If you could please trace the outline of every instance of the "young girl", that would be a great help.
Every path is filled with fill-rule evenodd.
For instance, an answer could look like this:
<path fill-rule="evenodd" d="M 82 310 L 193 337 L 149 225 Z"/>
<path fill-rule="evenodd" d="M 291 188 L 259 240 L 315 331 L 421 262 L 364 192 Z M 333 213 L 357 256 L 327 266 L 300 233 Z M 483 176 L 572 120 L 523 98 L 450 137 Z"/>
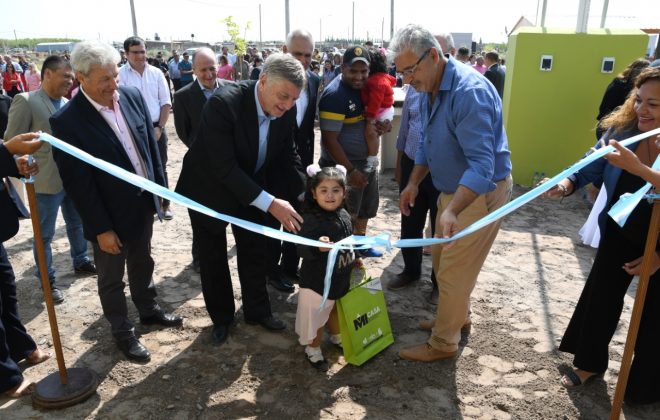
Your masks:
<path fill-rule="evenodd" d="M 351 269 L 356 262 L 353 251 L 342 250 L 338 253 L 333 272 L 329 295 L 323 310 L 319 310 L 321 303 L 329 248 L 319 248 L 297 245 L 298 255 L 302 257 L 301 276 L 295 327 L 301 345 L 305 345 L 305 352 L 308 360 L 316 368 L 322 371 L 328 371 L 328 365 L 323 356 L 320 345 L 326 323 L 330 332 L 330 341 L 337 345 L 341 345 L 338 320 L 334 302 L 348 292 Z M 299 235 L 331 244 L 352 235 L 352 224 L 349 214 L 343 207 L 346 190 L 346 169 L 342 166 L 320 168 L 318 165 L 310 165 L 306 172 L 310 176 L 303 204 L 303 213 L 304 221 Z"/>
<path fill-rule="evenodd" d="M 393 88 L 396 84 L 396 79 L 388 74 L 387 62 L 384 54 L 380 51 L 371 51 L 369 76 L 361 92 L 361 96 L 364 107 L 368 125 L 365 130 L 365 139 L 368 147 L 367 170 L 374 170 L 378 165 L 378 159 L 379 141 L 377 133 L 369 124 L 373 124 L 377 121 L 383 121 L 387 120 L 392 121 L 394 113 L 393 105 L 394 101 L 394 97 Z"/>

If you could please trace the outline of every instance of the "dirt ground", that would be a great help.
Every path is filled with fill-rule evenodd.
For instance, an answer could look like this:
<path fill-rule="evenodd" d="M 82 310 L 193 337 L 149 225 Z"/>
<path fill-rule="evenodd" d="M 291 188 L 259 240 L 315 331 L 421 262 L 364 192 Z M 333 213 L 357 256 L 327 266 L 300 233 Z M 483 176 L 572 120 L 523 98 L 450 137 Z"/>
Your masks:
<path fill-rule="evenodd" d="M 332 367 L 326 375 L 311 369 L 293 330 L 298 293 L 286 294 L 269 288 L 274 313 L 287 322 L 287 331 L 275 334 L 244 323 L 240 312 L 227 344 L 217 348 L 210 345 L 211 323 L 204 308 L 199 275 L 190 269 L 191 230 L 186 209 L 174 204 L 175 220 L 156 224 L 152 242 L 159 299 L 164 307 L 185 317 L 183 329 L 159 329 L 140 326 L 134 306 L 129 302 L 130 315 L 153 357 L 150 363 L 142 365 L 128 362 L 114 344 L 98 298 L 95 278 L 74 275 L 61 216 L 53 245 L 54 263 L 66 301 L 56 308 L 67 367 L 89 367 L 102 378 L 97 393 L 84 403 L 63 410 L 43 411 L 34 409 L 29 398 L 10 400 L 0 396 L 0 419 L 73 419 L 96 418 L 139 419 L 217 419 L 222 418 L 281 419 L 297 418 L 376 419 L 415 418 L 459 419 L 592 419 L 608 417 L 619 368 L 635 289 L 629 291 L 620 327 L 610 347 L 610 366 L 604 378 L 580 390 L 568 392 L 559 384 L 560 372 L 570 366 L 571 357 L 556 350 L 594 258 L 594 250 L 581 245 L 577 233 L 589 210 L 578 194 L 562 201 L 535 201 L 507 217 L 481 273 L 473 298 L 473 332 L 463 338 L 458 359 L 425 364 L 399 360 L 398 349 L 425 340 L 428 334 L 416 328 L 419 320 L 434 316 L 435 307 L 425 301 L 430 291 L 430 257 L 424 257 L 424 278 L 417 284 L 398 292 L 385 291 L 396 343 L 361 367 L 348 365 L 341 354 L 327 343 L 323 347 Z M 34 275 L 30 221 L 22 221 L 19 235 L 5 243 L 16 273 L 21 315 L 28 330 L 42 347 L 53 347 L 43 296 Z M 395 239 L 399 236 L 398 194 L 391 170 L 382 176 L 380 215 L 370 223 L 370 233 L 390 231 Z M 398 248 L 381 258 L 366 260 L 369 274 L 386 282 L 404 266 Z M 170 139 L 169 183 L 175 185 L 186 148 L 176 137 L 171 118 L 167 129 Z M 625 419 L 660 419 L 660 404 L 639 408 L 624 407 Z M 54 358 L 42 365 L 26 368 L 25 375 L 35 381 L 58 370 Z M 234 248 L 229 251 L 237 305 L 241 309 Z M 229 246 L 233 247 L 233 237 L 228 229 Z M 516 196 L 527 191 L 517 185 Z"/>

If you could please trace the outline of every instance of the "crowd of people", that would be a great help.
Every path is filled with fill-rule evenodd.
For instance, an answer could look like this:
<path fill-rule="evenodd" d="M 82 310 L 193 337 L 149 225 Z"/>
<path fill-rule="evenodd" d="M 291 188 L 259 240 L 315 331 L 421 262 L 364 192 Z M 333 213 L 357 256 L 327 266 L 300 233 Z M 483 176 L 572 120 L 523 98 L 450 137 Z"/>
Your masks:
<path fill-rule="evenodd" d="M 396 177 L 400 190 L 401 238 L 421 238 L 429 212 L 433 236 L 447 238 L 506 204 L 512 196 L 511 158 L 501 112 L 505 71 L 496 51 L 470 61 L 469 50 L 454 47 L 450 34 L 437 35 L 418 25 L 407 25 L 394 35 L 387 53 L 370 45 L 351 46 L 340 55 L 316 51 L 310 31 L 298 29 L 289 33 L 280 53 L 261 54 L 249 49 L 244 55 L 204 48 L 148 59 L 145 40 L 134 36 L 126 39 L 121 52 L 98 40 L 77 43 L 69 59 L 52 55 L 43 62 L 38 89 L 23 93 L 16 85 L 36 86 L 35 67 L 27 63 L 23 82 L 10 60 L 5 66 L 13 96 L 0 152 L 1 176 L 34 175 L 48 268 L 55 303 L 64 300 L 51 265 L 50 245 L 59 208 L 64 215 L 74 271 L 87 275 L 96 274 L 101 305 L 119 350 L 130 360 L 147 363 L 152 355 L 136 336 L 134 323 L 129 319 L 123 279 L 125 273 L 141 324 L 180 328 L 185 320 L 158 304 L 151 247 L 154 217 L 167 221 L 175 217 L 167 200 L 119 180 L 35 139 L 37 130 L 49 133 L 90 154 L 168 188 L 166 123 L 172 113 L 177 136 L 187 147 L 175 191 L 224 214 L 328 244 L 320 247 L 290 244 L 233 225 L 244 322 L 277 332 L 288 326 L 272 312 L 267 284 L 287 294 L 299 289 L 295 328 L 309 364 L 322 372 L 329 368 L 321 349 L 326 327 L 331 345 L 342 346 L 335 303 L 348 292 L 350 272 L 382 254 L 376 249 L 342 250 L 335 264 L 328 301 L 320 311 L 329 246 L 351 235 L 368 235 L 368 221 L 377 216 L 379 204 L 378 137 L 392 129 L 393 88 L 399 79 L 407 87 L 398 139 Z M 570 389 L 604 372 L 608 364 L 607 346 L 617 324 L 627 284 L 639 269 L 639 258 L 650 216 L 648 204 L 638 206 L 624 229 L 603 216 L 620 194 L 637 189 L 643 179 L 658 179 L 649 168 L 660 150 L 652 138 L 629 150 L 621 148 L 552 188 L 546 196 L 567 196 L 587 183 L 601 180 L 610 197 L 599 218 L 603 235 L 592 271 L 559 350 L 575 353 L 575 370 L 561 380 Z M 429 331 L 429 340 L 400 350 L 399 357 L 420 363 L 458 357 L 461 334 L 471 331 L 471 294 L 500 227 L 500 220 L 460 240 L 432 247 L 433 302 L 437 304 L 436 318 L 420 320 L 419 328 Z M 200 273 L 202 294 L 212 325 L 210 342 L 221 347 L 235 327 L 236 309 L 227 252 L 227 223 L 190 209 L 192 269 Z M 50 355 L 36 347 L 18 318 L 14 275 L 5 250 L 0 246 L 2 309 L 0 356 L 0 391 L 14 398 L 34 391 L 16 362 L 41 363 Z M 660 127 L 660 70 L 647 69 L 640 72 L 625 103 L 599 122 L 609 141 Z M 650 287 L 626 401 L 646 403 L 659 400 L 657 349 L 657 287 Z M 413 284 L 422 277 L 422 248 L 403 249 L 404 267 L 386 286 L 394 291 Z M 17 216 L 27 216 L 8 181 L 0 185 L 0 212 L 12 224 L 1 230 L 3 241 L 17 233 Z M 322 138 L 316 140 L 313 127 L 318 118 Z M 315 147 L 320 144 L 320 159 L 314 163 Z M 37 163 L 29 163 L 26 154 L 34 154 Z M 87 256 L 88 241 L 93 251 L 93 260 Z M 321 75 L 313 62 L 324 63 Z"/>

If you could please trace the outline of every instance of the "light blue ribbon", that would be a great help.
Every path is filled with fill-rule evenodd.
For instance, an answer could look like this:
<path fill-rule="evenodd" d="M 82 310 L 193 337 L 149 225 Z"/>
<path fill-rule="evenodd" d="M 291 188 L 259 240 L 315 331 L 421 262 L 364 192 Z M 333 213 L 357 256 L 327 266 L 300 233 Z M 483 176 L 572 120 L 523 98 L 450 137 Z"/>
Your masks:
<path fill-rule="evenodd" d="M 608 214 L 619 226 L 623 227 L 627 221 L 629 216 L 639 203 L 647 194 L 646 194 L 652 187 L 651 183 L 647 182 L 644 186 L 634 193 L 628 193 L 622 194 L 617 202 L 612 206 L 608 212 Z M 655 170 L 660 169 L 660 154 L 654 163 L 652 167 Z"/>
<path fill-rule="evenodd" d="M 40 140 L 50 143 L 54 147 L 126 182 L 195 211 L 257 233 L 276 239 L 309 246 L 324 248 L 330 248 L 324 283 L 324 290 L 321 309 L 326 302 L 330 287 L 332 274 L 338 252 L 342 249 L 364 249 L 372 247 L 391 248 L 417 247 L 440 244 L 454 241 L 471 234 L 516 210 L 552 188 L 559 182 L 575 172 L 614 150 L 613 146 L 607 146 L 597 150 L 562 172 L 477 221 L 450 238 L 404 239 L 391 242 L 389 233 L 372 236 L 350 236 L 334 244 L 330 244 L 302 237 L 220 213 L 153 182 L 93 156 L 69 144 L 46 133 L 41 133 Z M 660 128 L 631 137 L 620 142 L 622 146 L 626 147 L 653 135 L 660 134 Z"/>

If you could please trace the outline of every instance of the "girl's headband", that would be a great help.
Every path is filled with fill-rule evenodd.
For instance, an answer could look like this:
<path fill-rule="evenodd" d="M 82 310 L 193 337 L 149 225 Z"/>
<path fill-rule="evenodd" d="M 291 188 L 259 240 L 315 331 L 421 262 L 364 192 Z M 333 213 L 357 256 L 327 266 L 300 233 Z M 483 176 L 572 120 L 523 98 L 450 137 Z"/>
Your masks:
<path fill-rule="evenodd" d="M 306 171 L 308 176 L 311 177 L 315 176 L 318 172 L 320 172 L 322 168 L 316 163 L 308 166 L 307 165 Z M 339 164 L 335 166 L 335 169 L 339 172 L 345 177 L 347 172 L 345 167 Z"/>

